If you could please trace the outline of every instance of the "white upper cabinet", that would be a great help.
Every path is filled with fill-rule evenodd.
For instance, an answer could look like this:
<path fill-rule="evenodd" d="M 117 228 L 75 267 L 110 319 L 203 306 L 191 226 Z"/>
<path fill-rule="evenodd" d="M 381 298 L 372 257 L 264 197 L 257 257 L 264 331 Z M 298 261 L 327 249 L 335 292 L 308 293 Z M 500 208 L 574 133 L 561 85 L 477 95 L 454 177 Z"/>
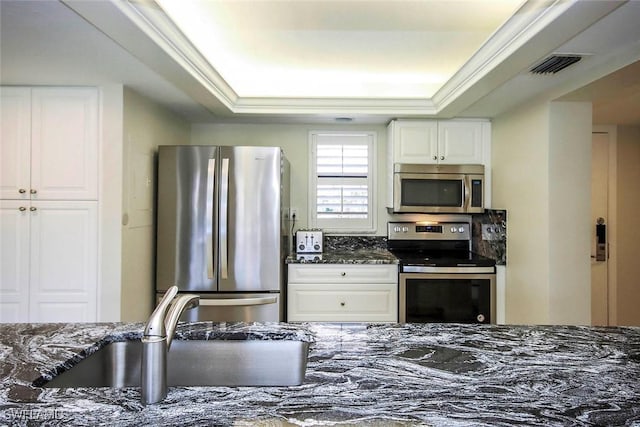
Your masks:
<path fill-rule="evenodd" d="M 487 147 L 490 142 L 490 122 L 482 120 L 410 121 L 396 120 L 389 123 L 388 136 L 393 163 L 434 164 L 485 164 Z"/>
<path fill-rule="evenodd" d="M 1 97 L 1 128 L 0 161 L 1 169 L 0 198 L 23 200 L 98 200 L 98 94 L 96 88 L 36 88 L 2 87 L 0 91 Z"/>
<path fill-rule="evenodd" d="M 389 125 L 391 130 L 389 134 L 393 141 L 393 153 L 394 163 L 433 163 L 437 161 L 438 151 L 438 125 L 436 121 L 428 122 L 402 122 L 394 121 Z"/>
<path fill-rule="evenodd" d="M 452 120 L 450 121 L 438 121 L 438 162 L 442 164 L 484 164 L 484 148 L 486 143 L 484 136 L 484 127 L 489 126 L 489 122 L 472 122 Z"/>

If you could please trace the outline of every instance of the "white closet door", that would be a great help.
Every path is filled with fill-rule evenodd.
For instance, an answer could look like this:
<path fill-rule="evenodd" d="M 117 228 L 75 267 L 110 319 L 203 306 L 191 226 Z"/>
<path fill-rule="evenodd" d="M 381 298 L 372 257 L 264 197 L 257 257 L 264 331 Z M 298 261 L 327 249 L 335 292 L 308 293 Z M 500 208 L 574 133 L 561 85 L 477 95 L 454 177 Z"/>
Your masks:
<path fill-rule="evenodd" d="M 96 293 L 97 289 L 97 253 L 98 249 L 97 234 L 97 202 L 40 201 L 31 203 L 35 211 L 31 211 L 31 261 L 30 320 L 36 322 L 79 322 L 96 321 L 97 317 Z"/>
<path fill-rule="evenodd" d="M 29 200 L 30 180 L 31 117 L 31 92 L 29 88 L 9 87 L 0 87 L 0 199 Z"/>
<path fill-rule="evenodd" d="M 3 200 L 0 203 L 0 323 L 27 322 L 29 318 L 29 306 L 28 302 L 29 292 L 29 201 Z"/>
<path fill-rule="evenodd" d="M 32 124 L 31 175 L 32 199 L 41 200 L 97 200 L 98 192 L 98 97 L 97 90 L 92 88 L 35 88 L 32 93 Z"/>

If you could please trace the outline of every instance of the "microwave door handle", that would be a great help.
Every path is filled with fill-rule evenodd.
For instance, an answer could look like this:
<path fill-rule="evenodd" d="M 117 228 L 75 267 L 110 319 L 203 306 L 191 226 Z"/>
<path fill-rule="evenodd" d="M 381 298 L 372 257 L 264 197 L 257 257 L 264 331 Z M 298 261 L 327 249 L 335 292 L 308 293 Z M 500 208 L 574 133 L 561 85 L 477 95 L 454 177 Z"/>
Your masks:
<path fill-rule="evenodd" d="M 471 202 L 470 198 L 471 198 L 470 178 L 468 176 L 464 176 L 463 182 L 464 192 L 464 202 L 463 208 L 465 212 L 469 209 Z"/>
<path fill-rule="evenodd" d="M 205 220 L 206 228 L 206 255 L 207 275 L 208 279 L 214 279 L 213 250 L 213 202 L 215 178 L 215 159 L 209 159 L 208 164 L 206 194 L 206 216 Z"/>

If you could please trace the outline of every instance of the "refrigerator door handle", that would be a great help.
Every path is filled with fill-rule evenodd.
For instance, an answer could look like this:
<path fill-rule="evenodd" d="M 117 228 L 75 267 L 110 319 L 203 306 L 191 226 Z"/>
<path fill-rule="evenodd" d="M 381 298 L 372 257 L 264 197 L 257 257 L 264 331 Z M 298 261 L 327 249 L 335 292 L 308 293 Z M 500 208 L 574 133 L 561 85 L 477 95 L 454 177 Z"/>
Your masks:
<path fill-rule="evenodd" d="M 273 304 L 277 302 L 277 296 L 269 296 L 271 297 L 251 298 L 227 299 L 207 299 L 201 298 L 199 301 L 200 306 L 249 306 L 262 305 Z"/>
<path fill-rule="evenodd" d="M 220 231 L 219 235 L 220 239 L 220 248 L 219 252 L 220 256 L 220 268 L 221 278 L 226 279 L 228 278 L 228 216 L 229 194 L 229 159 L 225 157 L 222 161 L 222 174 L 220 186 L 221 196 L 220 200 L 221 204 L 220 209 Z"/>
<path fill-rule="evenodd" d="M 206 233 L 206 248 L 207 278 L 214 279 L 213 247 L 213 215 L 214 195 L 215 173 L 215 159 L 209 159 L 208 162 L 207 189 L 206 187 L 207 194 L 206 199 L 206 217 L 205 221 Z"/>

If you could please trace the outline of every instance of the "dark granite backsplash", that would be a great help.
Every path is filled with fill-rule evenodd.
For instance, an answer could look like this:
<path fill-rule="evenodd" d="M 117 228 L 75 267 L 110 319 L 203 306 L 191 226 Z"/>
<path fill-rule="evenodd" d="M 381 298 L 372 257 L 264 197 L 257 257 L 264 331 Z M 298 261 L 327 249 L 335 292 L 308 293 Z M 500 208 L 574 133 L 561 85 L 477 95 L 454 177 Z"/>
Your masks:
<path fill-rule="evenodd" d="M 472 215 L 472 251 L 486 257 L 496 260 L 497 265 L 506 265 L 506 246 L 507 212 L 504 210 L 494 210 L 488 209 L 482 214 L 476 214 Z"/>
<path fill-rule="evenodd" d="M 388 247 L 386 246 L 387 238 L 384 236 L 350 236 L 324 235 L 324 247 L 325 251 L 333 251 L 337 250 L 344 251 L 363 249 L 375 249 L 384 250 Z"/>

